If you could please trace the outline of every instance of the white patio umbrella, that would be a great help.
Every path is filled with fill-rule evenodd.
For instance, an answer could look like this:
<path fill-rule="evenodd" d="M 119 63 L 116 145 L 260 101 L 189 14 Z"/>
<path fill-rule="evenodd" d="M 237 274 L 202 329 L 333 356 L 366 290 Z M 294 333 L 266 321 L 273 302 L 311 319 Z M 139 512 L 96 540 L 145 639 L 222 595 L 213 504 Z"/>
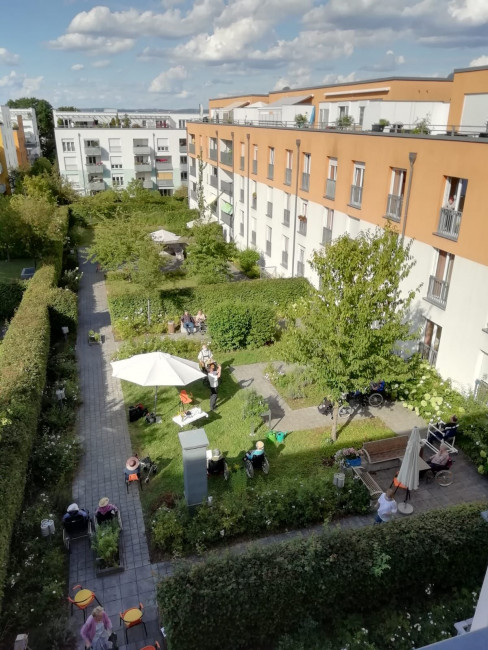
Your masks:
<path fill-rule="evenodd" d="M 406 488 L 406 494 L 405 501 L 398 506 L 400 511 L 404 514 L 410 514 L 413 510 L 413 506 L 406 501 L 410 498 L 410 490 L 417 490 L 419 483 L 419 464 L 420 442 L 420 433 L 418 427 L 414 427 L 410 435 L 404 457 L 396 480 Z"/>
<path fill-rule="evenodd" d="M 176 234 L 166 230 L 161 229 L 150 233 L 151 239 L 156 242 L 161 243 L 173 243 L 177 242 L 182 238 Z"/>
<path fill-rule="evenodd" d="M 152 352 L 133 356 L 127 359 L 111 362 L 114 377 L 132 382 L 142 386 L 155 386 L 155 410 L 156 412 L 158 386 L 184 386 L 200 378 L 205 378 L 204 374 L 200 369 L 198 363 L 163 352 Z"/>

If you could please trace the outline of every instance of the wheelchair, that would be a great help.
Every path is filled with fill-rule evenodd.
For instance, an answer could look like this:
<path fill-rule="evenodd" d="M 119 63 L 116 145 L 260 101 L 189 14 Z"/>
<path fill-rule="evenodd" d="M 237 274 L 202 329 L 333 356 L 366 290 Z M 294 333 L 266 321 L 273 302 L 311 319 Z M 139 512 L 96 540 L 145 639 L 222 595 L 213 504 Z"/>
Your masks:
<path fill-rule="evenodd" d="M 246 454 L 243 459 L 245 472 L 248 478 L 251 479 L 254 477 L 254 472 L 256 469 L 262 471 L 266 476 L 269 472 L 270 466 L 266 454 L 262 454 L 248 458 Z"/>
<path fill-rule="evenodd" d="M 229 480 L 230 472 L 227 463 L 223 458 L 222 463 L 217 469 L 213 470 L 209 470 L 209 466 L 207 466 L 207 477 L 214 477 L 223 476 L 225 481 Z"/>
<path fill-rule="evenodd" d="M 80 513 L 62 522 L 63 534 L 63 543 L 67 551 L 70 553 L 72 542 L 80 539 L 87 538 L 90 546 L 91 546 L 91 541 L 94 533 L 94 529 L 91 516 L 88 517 L 88 522 Z"/>
<path fill-rule="evenodd" d="M 435 467 L 437 468 L 432 467 L 428 470 L 426 470 L 424 476 L 426 483 L 430 484 L 435 480 L 441 487 L 446 487 L 452 484 L 454 479 L 451 469 L 453 461 L 450 457 L 446 465 Z"/>
<path fill-rule="evenodd" d="M 198 332 L 203 335 L 204 334 L 207 332 L 207 326 L 206 321 L 201 321 L 197 326 L 195 323 L 195 327 L 194 332 L 196 333 Z"/>

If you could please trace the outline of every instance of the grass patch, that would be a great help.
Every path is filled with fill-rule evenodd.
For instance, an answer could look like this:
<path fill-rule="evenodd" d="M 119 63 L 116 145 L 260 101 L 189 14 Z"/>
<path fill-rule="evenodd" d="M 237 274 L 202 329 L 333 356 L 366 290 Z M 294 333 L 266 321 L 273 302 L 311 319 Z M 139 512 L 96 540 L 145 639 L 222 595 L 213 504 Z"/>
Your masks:
<path fill-rule="evenodd" d="M 307 369 L 294 366 L 288 368 L 284 371 L 271 363 L 263 370 L 266 377 L 292 410 L 316 406 L 323 400 L 324 396 L 323 391 L 315 384 L 311 382 Z"/>
<path fill-rule="evenodd" d="M 0 282 L 7 282 L 16 280 L 20 280 L 21 272 L 23 268 L 30 267 L 34 267 L 34 260 L 27 258 L 20 258 L 18 259 L 13 259 L 9 261 L 4 260 L 0 260 Z"/>

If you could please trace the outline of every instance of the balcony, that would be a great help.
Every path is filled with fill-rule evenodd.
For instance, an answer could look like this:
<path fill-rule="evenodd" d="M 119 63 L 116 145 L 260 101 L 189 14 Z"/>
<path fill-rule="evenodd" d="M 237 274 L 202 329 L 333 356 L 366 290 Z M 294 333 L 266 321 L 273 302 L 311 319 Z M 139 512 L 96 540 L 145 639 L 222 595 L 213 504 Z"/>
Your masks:
<path fill-rule="evenodd" d="M 299 217 L 298 226 L 298 233 L 302 235 L 306 236 L 307 232 L 307 220 Z"/>
<path fill-rule="evenodd" d="M 86 155 L 99 156 L 101 155 L 101 147 L 99 146 L 89 146 L 85 145 L 84 150 Z"/>
<path fill-rule="evenodd" d="M 284 251 L 282 251 L 281 262 L 281 266 L 283 266 L 286 270 L 288 267 L 288 252 Z"/>
<path fill-rule="evenodd" d="M 231 196 L 233 195 L 233 183 L 231 182 L 225 181 L 221 181 L 220 186 L 221 193 L 222 192 L 224 192 Z"/>
<path fill-rule="evenodd" d="M 138 145 L 134 144 L 133 147 L 133 151 L 134 155 L 148 155 L 152 152 L 151 151 L 150 147 L 147 145 Z"/>
<path fill-rule="evenodd" d="M 252 172 L 253 174 L 257 174 L 258 164 L 257 160 L 253 160 L 252 163 Z"/>
<path fill-rule="evenodd" d="M 252 197 L 251 207 L 255 210 L 257 209 L 257 197 L 255 196 Z"/>
<path fill-rule="evenodd" d="M 251 244 L 255 246 L 256 244 L 256 231 L 251 231 Z"/>
<path fill-rule="evenodd" d="M 166 157 L 162 158 L 156 159 L 155 165 L 157 170 L 161 170 L 161 171 L 165 170 L 170 171 L 173 169 L 172 158 L 170 157 Z"/>
<path fill-rule="evenodd" d="M 389 194 L 387 204 L 386 217 L 394 221 L 400 222 L 401 217 L 402 208 L 403 200 L 403 196 L 400 196 Z"/>
<path fill-rule="evenodd" d="M 189 167 L 189 172 L 191 176 L 196 178 L 196 167 L 197 166 L 193 165 Z"/>
<path fill-rule="evenodd" d="M 209 179 L 210 185 L 216 189 L 218 188 L 218 180 L 216 175 L 211 175 Z"/>
<path fill-rule="evenodd" d="M 310 179 L 310 174 L 303 171 L 302 176 L 302 182 L 301 189 L 304 191 L 309 191 Z"/>
<path fill-rule="evenodd" d="M 272 248 L 271 241 L 266 241 L 266 255 L 269 257 L 271 257 L 271 252 Z"/>
<path fill-rule="evenodd" d="M 274 176 L 274 164 L 268 164 L 268 178 L 269 180 L 273 180 Z"/>
<path fill-rule="evenodd" d="M 329 199 L 333 200 L 335 199 L 336 189 L 336 181 L 332 179 L 327 179 L 326 184 L 326 188 L 325 197 Z"/>
<path fill-rule="evenodd" d="M 351 185 L 350 204 L 350 205 L 354 207 L 359 208 L 361 207 L 362 197 L 362 192 L 363 188 L 360 186 Z"/>
<path fill-rule="evenodd" d="M 217 149 L 210 149 L 209 152 L 209 156 L 210 160 L 217 162 L 218 158 L 218 154 Z"/>
<path fill-rule="evenodd" d="M 87 163 L 85 167 L 86 171 L 88 174 L 95 173 L 103 173 L 103 167 L 102 163 L 97 163 L 93 164 L 91 163 Z"/>
<path fill-rule="evenodd" d="M 441 208 L 438 228 L 435 234 L 452 240 L 457 241 L 461 224 L 462 212 L 454 210 L 450 208 Z"/>
<path fill-rule="evenodd" d="M 427 345 L 423 342 L 419 342 L 419 353 L 423 359 L 433 366 L 435 366 L 437 358 L 438 351 L 432 347 Z"/>
<path fill-rule="evenodd" d="M 304 263 L 300 261 L 298 261 L 297 264 L 297 275 L 298 277 L 302 277 L 304 276 L 305 266 L 304 268 Z"/>
<path fill-rule="evenodd" d="M 244 223 L 240 223 L 239 228 L 239 235 L 243 237 L 244 237 Z"/>
<path fill-rule="evenodd" d="M 245 168 L 245 158 L 244 156 L 240 156 L 240 169 L 242 172 Z"/>
<path fill-rule="evenodd" d="M 228 166 L 233 166 L 233 153 L 230 151 L 222 151 L 220 154 L 220 162 Z"/>
<path fill-rule="evenodd" d="M 271 218 L 273 214 L 273 203 L 269 201 L 267 203 L 267 211 L 266 213 L 267 217 Z"/>
<path fill-rule="evenodd" d="M 104 190 L 105 188 L 105 184 L 103 180 L 101 179 L 95 179 L 88 182 L 88 189 L 92 191 L 97 191 Z"/>
<path fill-rule="evenodd" d="M 426 300 L 430 302 L 443 309 L 445 309 L 446 306 L 449 288 L 449 284 L 448 282 L 436 279 L 435 276 L 430 276 L 429 283 Z"/>
<path fill-rule="evenodd" d="M 185 153 L 187 150 L 187 144 L 185 139 L 184 143 L 180 141 L 179 144 L 179 152 L 181 153 Z"/>
<path fill-rule="evenodd" d="M 324 246 L 326 246 L 330 244 L 332 240 L 332 229 L 325 227 L 323 227 L 322 238 L 322 242 L 320 243 Z"/>
<path fill-rule="evenodd" d="M 240 189 L 240 192 L 239 199 L 241 203 L 244 203 L 244 189 Z"/>
<path fill-rule="evenodd" d="M 188 152 L 191 154 L 195 154 L 195 143 L 190 143 L 188 146 Z"/>
<path fill-rule="evenodd" d="M 285 177 L 284 184 L 289 186 L 291 185 L 292 175 L 292 169 L 288 168 L 286 168 L 285 171 Z"/>
<path fill-rule="evenodd" d="M 134 166 L 136 172 L 149 172 L 152 170 L 152 166 L 150 162 L 136 162 L 135 161 Z"/>
<path fill-rule="evenodd" d="M 140 179 L 142 180 L 142 184 L 144 189 L 153 189 L 153 181 L 150 179 Z"/>
<path fill-rule="evenodd" d="M 222 222 L 231 228 L 233 227 L 233 216 L 229 214 L 222 210 L 221 210 L 220 214 L 220 218 Z"/>

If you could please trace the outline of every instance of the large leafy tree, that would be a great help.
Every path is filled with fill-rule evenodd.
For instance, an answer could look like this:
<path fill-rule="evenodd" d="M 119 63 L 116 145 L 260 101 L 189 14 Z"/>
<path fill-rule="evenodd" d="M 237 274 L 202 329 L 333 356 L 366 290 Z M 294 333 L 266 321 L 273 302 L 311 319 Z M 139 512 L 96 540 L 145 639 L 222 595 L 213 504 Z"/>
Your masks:
<path fill-rule="evenodd" d="M 235 244 L 226 242 L 224 238 L 221 225 L 217 223 L 209 223 L 205 224 L 197 223 L 193 229 L 193 240 L 187 248 L 187 258 L 184 265 L 189 275 L 197 277 L 200 282 L 208 284 L 222 282 L 229 280 L 229 270 L 228 263 L 236 254 Z"/>
<path fill-rule="evenodd" d="M 55 142 L 54 133 L 53 108 L 51 104 L 45 100 L 32 97 L 24 97 L 14 100 L 8 100 L 7 105 L 11 108 L 34 108 L 36 112 L 42 155 L 53 162 L 55 158 Z"/>
<path fill-rule="evenodd" d="M 18 215 L 12 207 L 10 201 L 10 197 L 4 197 L 0 196 L 0 249 L 7 260 L 10 260 L 10 253 L 16 248 L 21 236 L 21 229 L 18 218 Z"/>
<path fill-rule="evenodd" d="M 388 382 L 405 378 L 409 372 L 409 366 L 398 354 L 399 344 L 416 338 L 416 332 L 412 332 L 408 317 L 410 306 L 416 292 L 402 293 L 401 286 L 413 264 L 409 246 L 400 246 L 397 233 L 389 228 L 371 233 L 361 233 L 355 240 L 344 235 L 325 250 L 313 254 L 311 265 L 320 278 L 320 288 L 297 305 L 298 327 L 289 330 L 285 335 L 287 358 L 307 366 L 313 379 L 334 404 L 332 438 L 336 440 L 339 400 L 342 393 L 367 389 L 372 381 L 383 379 Z"/>

